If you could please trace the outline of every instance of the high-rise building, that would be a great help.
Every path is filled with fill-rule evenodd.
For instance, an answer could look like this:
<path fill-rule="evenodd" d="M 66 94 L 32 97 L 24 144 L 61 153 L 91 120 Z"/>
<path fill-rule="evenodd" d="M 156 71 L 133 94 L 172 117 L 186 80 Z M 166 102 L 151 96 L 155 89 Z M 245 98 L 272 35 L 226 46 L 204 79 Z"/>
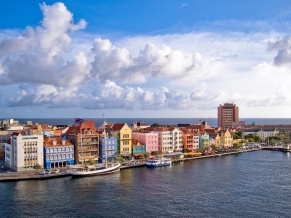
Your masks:
<path fill-rule="evenodd" d="M 218 108 L 218 127 L 220 127 L 226 129 L 232 127 L 233 122 L 238 122 L 239 120 L 239 109 L 235 104 L 231 103 L 224 103 L 224 105 L 219 104 L 221 105 Z"/>

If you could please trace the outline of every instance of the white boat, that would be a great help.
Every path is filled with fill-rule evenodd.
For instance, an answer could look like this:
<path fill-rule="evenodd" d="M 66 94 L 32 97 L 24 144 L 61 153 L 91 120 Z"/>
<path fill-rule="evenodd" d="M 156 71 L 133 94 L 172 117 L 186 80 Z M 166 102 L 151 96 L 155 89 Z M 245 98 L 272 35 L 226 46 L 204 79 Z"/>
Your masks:
<path fill-rule="evenodd" d="M 282 149 L 286 152 L 291 152 L 291 144 L 289 144 L 287 145 Z"/>
<path fill-rule="evenodd" d="M 147 167 L 152 168 L 166 166 L 170 166 L 171 164 L 171 159 L 168 158 L 159 157 L 155 158 L 147 159 L 146 164 Z"/>
<path fill-rule="evenodd" d="M 118 172 L 120 171 L 120 163 L 109 163 L 111 164 L 107 164 L 107 168 L 105 165 L 99 166 L 78 166 L 72 166 L 70 169 L 69 174 L 74 177 L 79 177 L 92 176 L 103 175 Z"/>

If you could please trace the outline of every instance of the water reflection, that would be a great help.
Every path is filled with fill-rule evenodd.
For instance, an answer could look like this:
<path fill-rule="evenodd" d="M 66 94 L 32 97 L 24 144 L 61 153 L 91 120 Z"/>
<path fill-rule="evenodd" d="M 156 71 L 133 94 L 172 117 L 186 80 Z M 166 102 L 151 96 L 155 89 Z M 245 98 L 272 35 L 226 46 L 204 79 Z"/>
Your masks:
<path fill-rule="evenodd" d="M 123 170 L 119 173 L 103 176 L 74 179 L 70 177 L 43 181 L 28 181 L 4 183 L 0 183 L 0 199 L 1 203 L 0 217 L 7 217 L 7 213 L 10 217 L 51 217 L 167 217 L 285 217 L 289 217 L 289 201 L 291 197 L 290 154 L 276 151 L 258 151 L 217 158 L 190 161 L 174 164 L 170 167 L 151 169 L 144 167 Z"/>

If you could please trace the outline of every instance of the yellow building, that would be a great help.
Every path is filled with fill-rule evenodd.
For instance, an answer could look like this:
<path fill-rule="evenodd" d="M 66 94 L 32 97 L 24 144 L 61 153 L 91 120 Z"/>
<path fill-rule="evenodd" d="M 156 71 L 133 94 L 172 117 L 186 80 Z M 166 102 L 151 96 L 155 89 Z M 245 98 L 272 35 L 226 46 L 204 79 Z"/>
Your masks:
<path fill-rule="evenodd" d="M 231 134 L 228 129 L 225 131 L 221 131 L 216 137 L 216 145 L 219 146 L 232 147 L 233 145 L 233 138 Z"/>
<path fill-rule="evenodd" d="M 117 140 L 118 153 L 125 157 L 131 157 L 132 155 L 132 131 L 129 126 L 125 123 L 116 123 L 111 127 L 112 129 L 112 134 Z"/>

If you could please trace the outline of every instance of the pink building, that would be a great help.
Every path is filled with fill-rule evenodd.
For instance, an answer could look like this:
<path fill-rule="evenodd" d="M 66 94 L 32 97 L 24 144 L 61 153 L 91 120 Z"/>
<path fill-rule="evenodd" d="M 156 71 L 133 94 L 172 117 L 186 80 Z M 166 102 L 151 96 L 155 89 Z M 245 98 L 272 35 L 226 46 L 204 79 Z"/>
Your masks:
<path fill-rule="evenodd" d="M 149 153 L 153 152 L 158 152 L 158 133 L 148 132 L 134 132 L 133 130 L 132 135 L 132 139 L 136 139 L 137 140 L 142 144 L 146 145 L 146 152 Z"/>

